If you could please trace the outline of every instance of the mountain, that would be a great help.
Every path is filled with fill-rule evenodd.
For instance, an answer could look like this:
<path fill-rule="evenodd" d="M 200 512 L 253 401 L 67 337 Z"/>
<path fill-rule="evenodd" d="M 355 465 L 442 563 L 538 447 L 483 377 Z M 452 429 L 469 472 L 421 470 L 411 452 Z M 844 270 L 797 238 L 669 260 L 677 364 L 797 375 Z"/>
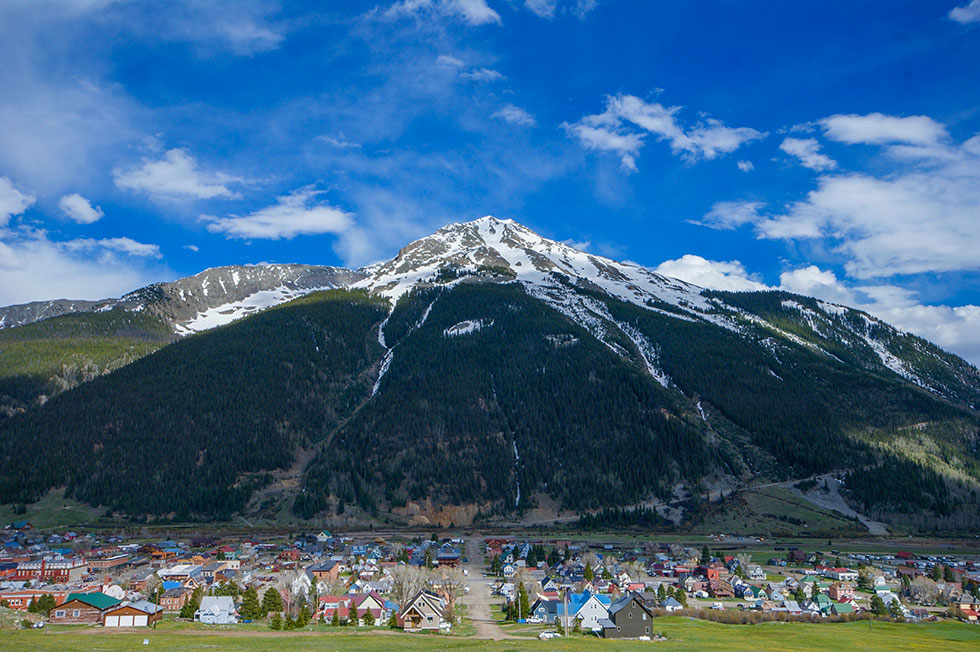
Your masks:
<path fill-rule="evenodd" d="M 31 503 L 53 488 L 65 487 L 68 495 L 137 520 L 226 518 L 241 513 L 251 519 L 318 518 L 461 524 L 484 518 L 509 519 L 644 504 L 690 526 L 723 508 L 703 501 L 706 493 L 833 477 L 844 482 L 839 497 L 864 514 L 909 528 L 976 527 L 980 377 L 974 366 L 857 310 L 783 292 L 731 293 L 708 291 L 635 265 L 592 255 L 547 239 L 514 222 L 489 218 L 448 226 L 404 247 L 393 260 L 354 271 L 300 266 L 223 268 L 127 295 L 103 312 L 83 312 L 0 331 L 0 339 L 63 320 L 114 314 L 119 335 L 127 316 L 155 320 L 168 339 L 146 355 L 0 422 L 0 502 Z"/>

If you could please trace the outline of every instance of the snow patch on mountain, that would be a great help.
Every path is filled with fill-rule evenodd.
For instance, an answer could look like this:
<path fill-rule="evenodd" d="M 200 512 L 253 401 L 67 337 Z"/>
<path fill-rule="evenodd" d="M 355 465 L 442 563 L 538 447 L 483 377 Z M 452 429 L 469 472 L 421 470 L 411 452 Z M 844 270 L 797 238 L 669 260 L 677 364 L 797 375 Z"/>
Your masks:
<path fill-rule="evenodd" d="M 443 337 L 456 337 L 477 332 L 485 328 L 493 325 L 493 320 L 486 322 L 483 320 L 465 320 L 443 330 Z"/>
<path fill-rule="evenodd" d="M 225 325 L 269 307 L 277 305 L 306 294 L 309 291 L 294 291 L 282 286 L 277 288 L 257 292 L 240 301 L 230 302 L 198 313 L 196 317 L 184 323 L 175 324 L 175 332 L 180 335 L 185 335 Z"/>

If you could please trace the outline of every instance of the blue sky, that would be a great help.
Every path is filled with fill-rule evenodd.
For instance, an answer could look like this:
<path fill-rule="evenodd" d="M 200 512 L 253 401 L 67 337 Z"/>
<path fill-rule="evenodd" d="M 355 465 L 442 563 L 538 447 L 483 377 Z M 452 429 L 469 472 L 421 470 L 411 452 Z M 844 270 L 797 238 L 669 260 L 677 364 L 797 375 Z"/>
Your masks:
<path fill-rule="evenodd" d="M 491 214 L 520 221 L 543 234 L 618 259 L 632 260 L 706 286 L 733 289 L 778 287 L 858 306 L 980 363 L 980 0 L 859 2 L 654 2 L 650 0 L 383 0 L 355 3 L 171 0 L 4 0 L 0 13 L 0 305 L 57 297 L 100 298 L 227 263 L 294 262 L 356 266 L 390 257 L 405 243 L 445 224 Z"/>

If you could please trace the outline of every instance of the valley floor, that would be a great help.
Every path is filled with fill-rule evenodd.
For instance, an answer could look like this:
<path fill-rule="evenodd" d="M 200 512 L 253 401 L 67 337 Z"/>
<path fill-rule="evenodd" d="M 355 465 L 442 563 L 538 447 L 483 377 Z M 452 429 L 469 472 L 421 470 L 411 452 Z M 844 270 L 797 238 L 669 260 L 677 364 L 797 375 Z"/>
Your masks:
<path fill-rule="evenodd" d="M 657 620 L 658 630 L 668 639 L 664 642 L 616 641 L 577 636 L 566 640 L 543 641 L 511 639 L 503 641 L 435 635 L 417 635 L 398 633 L 328 634 L 323 633 L 188 629 L 173 631 L 108 632 L 99 628 L 4 632 L 0 637 L 0 647 L 6 652 L 94 652 L 141 649 L 192 652 L 207 650 L 280 650 L 289 651 L 336 650 L 344 652 L 362 652 L 378 650 L 561 650 L 609 652 L 651 648 L 664 652 L 682 651 L 729 652 L 765 650 L 769 652 L 808 651 L 942 650 L 952 652 L 980 649 L 980 627 L 958 623 L 905 624 L 875 622 L 870 629 L 866 621 L 837 624 L 767 623 L 755 625 L 725 625 L 704 621 L 670 617 Z"/>

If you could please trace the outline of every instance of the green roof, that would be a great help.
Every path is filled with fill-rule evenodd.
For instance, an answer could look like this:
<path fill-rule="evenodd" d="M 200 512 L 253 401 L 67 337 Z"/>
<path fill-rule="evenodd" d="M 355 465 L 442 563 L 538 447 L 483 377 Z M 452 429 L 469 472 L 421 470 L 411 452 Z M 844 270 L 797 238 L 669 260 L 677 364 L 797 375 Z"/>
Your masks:
<path fill-rule="evenodd" d="M 845 603 L 835 603 L 833 606 L 834 612 L 838 614 L 851 613 L 855 613 L 851 604 Z"/>
<path fill-rule="evenodd" d="M 92 593 L 72 593 L 67 596 L 66 602 L 77 600 L 101 610 L 120 604 L 120 600 L 111 597 L 100 592 L 94 592 Z"/>

